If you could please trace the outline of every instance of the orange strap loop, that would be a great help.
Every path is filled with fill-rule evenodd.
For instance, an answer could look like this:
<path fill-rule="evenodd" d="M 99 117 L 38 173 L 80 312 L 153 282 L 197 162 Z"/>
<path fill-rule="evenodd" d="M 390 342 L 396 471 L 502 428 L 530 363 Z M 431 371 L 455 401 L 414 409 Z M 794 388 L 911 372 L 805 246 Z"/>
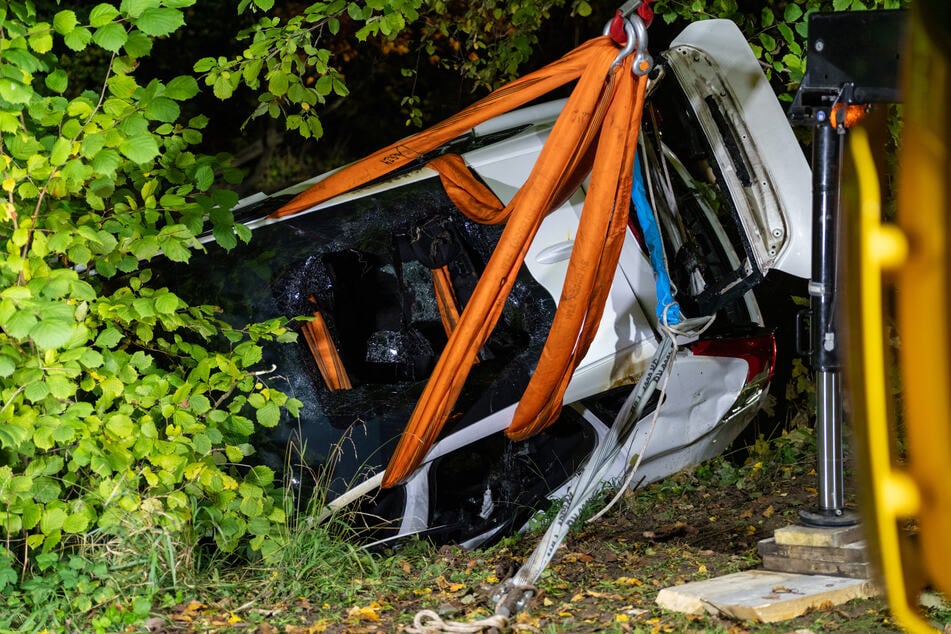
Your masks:
<path fill-rule="evenodd" d="M 646 90 L 646 77 L 641 76 L 636 82 L 621 81 L 603 125 L 591 177 L 560 300 L 550 331 L 535 371 L 517 407 L 512 421 L 505 434 L 514 441 L 529 438 L 556 421 L 560 413 L 565 392 L 575 369 L 586 353 L 596 334 L 618 262 L 628 220 L 633 176 L 633 164 Z"/>
<path fill-rule="evenodd" d="M 457 154 L 446 154 L 430 160 L 426 165 L 438 172 L 443 187 L 453 204 L 469 218 L 482 224 L 498 224 L 507 218 L 507 210 L 491 189 L 474 176 L 462 157 Z"/>
<path fill-rule="evenodd" d="M 595 143 L 619 86 L 624 99 L 631 101 L 629 84 L 634 81 L 630 57 L 609 73 L 616 56 L 614 45 L 581 48 L 592 51 L 578 83 L 557 120 L 527 180 L 503 212 L 507 218 L 501 237 L 481 277 L 431 375 L 384 474 L 383 488 L 391 487 L 405 479 L 421 462 L 443 427 L 458 397 L 478 352 L 497 323 L 528 249 L 544 217 L 566 197 L 566 183 L 580 183 L 591 162 L 590 149 Z M 598 270 L 598 276 L 608 275 L 607 284 L 592 283 L 593 295 L 579 300 L 583 303 L 603 301 L 616 265 L 619 246 L 609 241 L 611 246 Z M 625 123 L 635 129 L 622 129 L 620 111 L 611 115 L 612 123 L 604 139 L 605 148 L 619 142 L 626 148 L 632 133 L 636 139 L 637 124 L 629 118 Z M 560 409 L 562 390 L 555 405 L 549 404 L 539 413 L 531 412 L 529 418 L 551 420 L 551 412 Z M 564 366 L 553 375 L 558 386 L 565 385 L 576 362 L 581 356 L 573 355 L 567 377 L 563 376 Z M 625 187 L 622 183 L 608 188 L 608 216 L 616 205 L 613 201 Z M 593 337 L 597 321 L 583 325 L 582 333 Z M 558 331 L 564 333 L 580 323 L 575 318 Z M 576 331 L 567 335 L 573 350 L 579 337 Z M 627 176 L 627 192 L 624 196 L 625 223 L 630 180 Z M 622 166 L 614 164 L 610 170 L 616 175 Z M 545 347 L 556 343 L 551 336 Z M 594 42 L 607 42 L 606 37 Z"/>
<path fill-rule="evenodd" d="M 451 335 L 459 320 L 460 316 L 458 302 L 447 265 L 431 270 L 437 304 L 443 326 L 447 336 Z"/>
<path fill-rule="evenodd" d="M 312 321 L 303 323 L 302 332 L 306 343 L 317 364 L 318 368 L 329 390 L 352 389 L 352 385 L 341 358 L 337 350 L 325 321 L 319 311 L 314 311 Z"/>
<path fill-rule="evenodd" d="M 451 117 L 428 129 L 384 148 L 338 171 L 319 181 L 271 214 L 272 217 L 281 217 L 302 211 L 343 193 L 364 185 L 395 170 L 408 165 L 439 146 L 469 131 L 482 122 L 526 104 L 578 78 L 596 60 L 609 55 L 612 61 L 618 50 L 609 36 L 601 36 L 583 44 L 560 59 L 534 72 L 528 74 L 502 87 Z"/>

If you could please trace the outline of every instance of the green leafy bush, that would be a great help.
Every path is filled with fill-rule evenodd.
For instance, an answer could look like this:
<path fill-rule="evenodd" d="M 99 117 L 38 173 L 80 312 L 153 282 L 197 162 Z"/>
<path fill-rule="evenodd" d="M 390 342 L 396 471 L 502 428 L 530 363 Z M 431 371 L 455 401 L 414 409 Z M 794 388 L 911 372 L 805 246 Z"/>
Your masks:
<path fill-rule="evenodd" d="M 148 261 L 159 256 L 186 262 L 206 224 L 226 249 L 251 236 L 230 214 L 238 196 L 214 183 L 240 177 L 223 156 L 205 156 L 191 149 L 202 141 L 203 115 L 184 120 L 181 105 L 199 92 L 198 82 L 187 74 L 164 81 L 138 77 L 136 70 L 156 39 L 170 35 L 184 24 L 184 9 L 195 0 L 124 0 L 120 5 L 98 4 L 87 10 L 58 9 L 24 0 L 0 3 L 0 384 L 0 592 L 9 602 L 0 626 L 25 626 L 56 607 L 51 598 L 68 594 L 72 612 L 90 609 L 133 591 L 114 572 L 132 566 L 155 588 L 175 575 L 193 547 L 205 541 L 226 552 L 270 554 L 281 548 L 285 518 L 282 495 L 269 468 L 244 466 L 255 427 L 275 425 L 284 410 L 295 416 L 299 403 L 270 388 L 259 366 L 262 342 L 294 339 L 283 320 L 235 328 L 217 318 L 214 306 L 190 306 L 168 289 L 151 287 Z M 97 85 L 73 85 L 71 69 L 61 58 L 80 52 L 96 52 L 104 61 Z"/>

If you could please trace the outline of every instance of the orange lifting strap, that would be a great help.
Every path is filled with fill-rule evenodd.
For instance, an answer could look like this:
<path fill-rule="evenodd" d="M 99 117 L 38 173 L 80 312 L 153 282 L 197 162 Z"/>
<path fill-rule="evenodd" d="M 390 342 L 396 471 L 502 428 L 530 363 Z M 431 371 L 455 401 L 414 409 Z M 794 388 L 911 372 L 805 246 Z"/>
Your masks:
<path fill-rule="evenodd" d="M 432 274 L 436 300 L 442 323 L 447 336 L 451 335 L 459 320 L 460 316 L 457 298 L 452 284 L 449 270 L 447 266 L 443 266 L 432 270 Z"/>
<path fill-rule="evenodd" d="M 341 358 L 337 350 L 325 321 L 319 311 L 312 312 L 313 320 L 303 324 L 302 331 L 306 343 L 315 361 L 328 389 L 333 391 L 353 388 Z"/>
<path fill-rule="evenodd" d="M 577 83 L 524 185 L 504 208 L 471 174 L 460 159 L 442 158 L 432 162 L 454 203 L 472 219 L 485 223 L 506 222 L 501 237 L 441 354 L 385 471 L 382 487 L 387 488 L 400 483 L 419 466 L 448 419 L 478 353 L 497 322 L 530 245 L 545 215 L 563 203 L 591 172 L 591 180 L 554 321 L 535 370 L 506 433 L 515 440 L 531 437 L 555 421 L 560 413 L 564 394 L 573 372 L 595 336 L 618 261 L 628 216 L 634 157 L 647 79 L 633 74 L 630 54 L 617 64 L 618 49 L 608 35 L 587 42 L 552 64 L 511 83 L 438 125 L 381 150 L 325 178 L 272 214 L 282 216 L 302 211 L 399 168 L 492 117 L 518 107 L 576 79 Z"/>

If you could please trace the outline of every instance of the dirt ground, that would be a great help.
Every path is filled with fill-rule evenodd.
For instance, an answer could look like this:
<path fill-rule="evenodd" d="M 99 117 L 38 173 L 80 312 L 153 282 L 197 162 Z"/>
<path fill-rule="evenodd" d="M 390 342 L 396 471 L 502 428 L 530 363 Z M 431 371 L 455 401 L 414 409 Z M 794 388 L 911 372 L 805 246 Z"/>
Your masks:
<path fill-rule="evenodd" d="M 799 510 L 817 508 L 816 476 L 808 462 L 774 465 L 719 459 L 693 473 L 679 475 L 625 494 L 604 517 L 576 529 L 557 552 L 537 585 L 537 593 L 503 631 L 564 632 L 723 632 L 727 633 L 766 632 L 805 634 L 809 632 L 899 632 L 882 599 L 858 600 L 806 614 L 791 621 L 769 624 L 735 620 L 717 615 L 686 615 L 658 608 L 654 600 L 664 587 L 762 567 L 756 544 L 781 527 L 797 522 Z M 180 631 L 241 631 L 265 634 L 420 632 L 412 620 L 424 610 L 430 610 L 450 627 L 473 626 L 494 613 L 493 591 L 516 570 L 538 542 L 537 532 L 510 537 L 488 550 L 469 551 L 453 546 L 434 547 L 421 544 L 390 553 L 381 560 L 388 574 L 356 576 L 351 587 L 337 600 L 315 601 L 307 597 L 279 604 L 251 600 L 240 613 L 228 604 L 194 606 L 194 618 L 188 618 L 188 605 L 175 607 L 164 623 Z M 429 630 L 433 631 L 494 631 L 477 629 Z"/>
<path fill-rule="evenodd" d="M 556 554 L 539 583 L 539 592 L 516 622 L 541 632 L 718 631 L 735 633 L 751 631 L 790 632 L 803 631 L 898 632 L 881 601 L 857 601 L 802 617 L 790 623 L 768 625 L 738 622 L 714 616 L 689 616 L 668 612 L 655 606 L 656 594 L 665 587 L 762 566 L 756 547 L 759 541 L 772 536 L 775 529 L 797 522 L 799 508 L 814 509 L 817 501 L 815 475 L 808 473 L 781 481 L 767 490 L 750 490 L 729 486 L 712 486 L 693 475 L 682 475 L 625 496 L 607 515 L 575 532 Z M 438 552 L 450 570 L 462 570 L 477 566 L 492 566 L 494 573 L 487 581 L 501 580 L 516 570 L 525 556 L 533 549 L 537 538 L 529 535 L 510 545 L 498 547 L 480 560 L 471 553 L 445 547 Z M 490 595 L 495 586 L 483 583 L 451 601 L 444 592 L 435 609 L 446 618 L 466 622 L 477 605 L 491 611 Z M 394 603 L 392 612 L 404 615 L 419 610 L 420 600 L 408 597 Z M 398 631 L 390 623 L 378 630 L 370 628 L 362 631 Z M 349 624 L 336 631 L 359 632 Z"/>

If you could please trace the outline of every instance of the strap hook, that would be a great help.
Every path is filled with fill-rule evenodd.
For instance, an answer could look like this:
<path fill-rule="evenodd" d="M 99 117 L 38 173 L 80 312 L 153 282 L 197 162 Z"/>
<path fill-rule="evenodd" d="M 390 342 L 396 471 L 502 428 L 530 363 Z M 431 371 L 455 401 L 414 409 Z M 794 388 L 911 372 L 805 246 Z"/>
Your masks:
<path fill-rule="evenodd" d="M 643 20 L 637 15 L 631 15 L 622 18 L 626 37 L 626 42 L 623 48 L 619 52 L 611 66 L 612 70 L 628 56 L 635 52 L 632 72 L 636 75 L 646 75 L 653 66 L 653 59 L 648 51 L 647 45 L 648 41 L 647 28 Z M 611 27 L 611 21 L 609 21 L 604 30 L 604 35 L 610 35 Z"/>

